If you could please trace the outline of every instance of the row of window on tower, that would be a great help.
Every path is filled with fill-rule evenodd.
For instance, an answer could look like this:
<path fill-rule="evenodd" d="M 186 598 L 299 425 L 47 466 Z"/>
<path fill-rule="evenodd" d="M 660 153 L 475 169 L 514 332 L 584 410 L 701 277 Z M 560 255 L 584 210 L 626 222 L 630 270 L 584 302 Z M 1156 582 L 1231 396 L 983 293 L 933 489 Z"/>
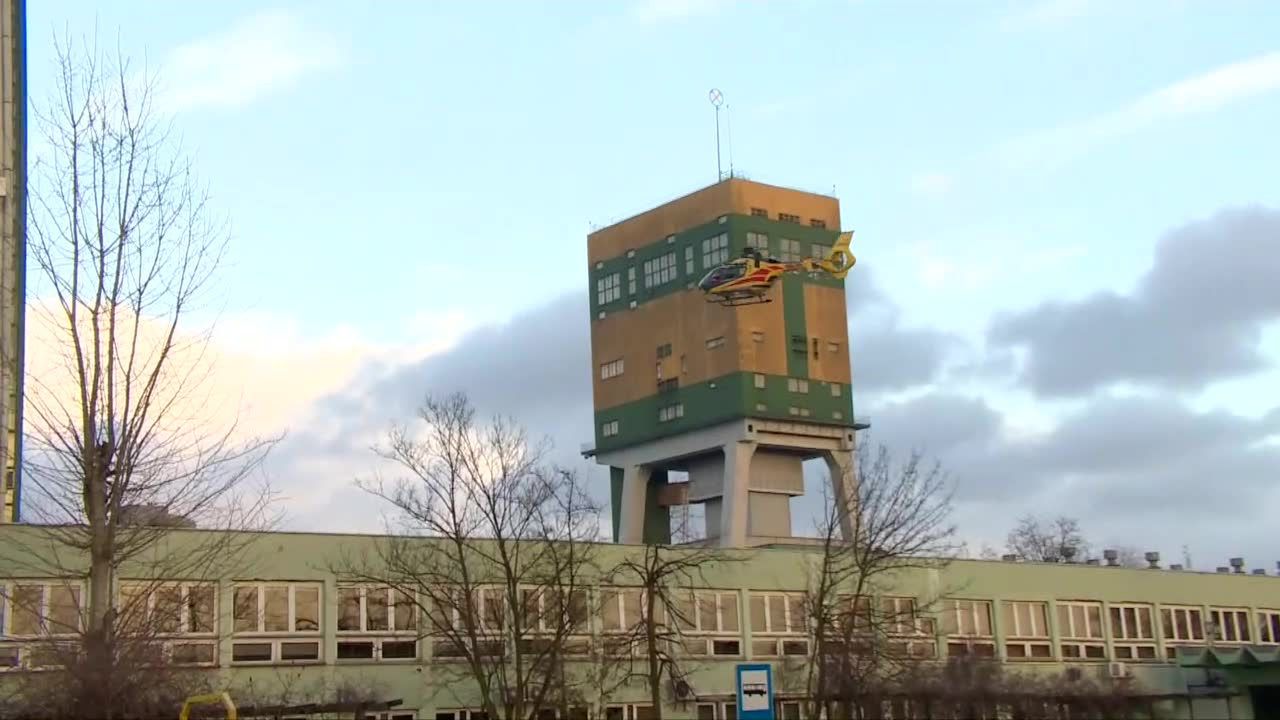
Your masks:
<path fill-rule="evenodd" d="M 620 357 L 600 363 L 600 380 L 609 380 L 623 375 L 625 368 L 624 359 Z M 660 383 L 665 380 L 662 365 L 664 359 L 673 356 L 673 347 L 671 343 L 664 343 L 656 347 L 656 378 Z M 806 338 L 802 336 L 793 336 L 793 343 L 799 346 L 803 353 L 809 339 L 812 343 L 814 359 L 819 358 L 819 349 L 823 344 L 819 338 Z M 704 344 L 706 349 L 712 350 L 724 347 L 727 341 L 724 336 L 716 336 L 707 339 Z M 839 353 L 840 343 L 833 341 L 826 341 L 825 346 L 828 354 L 834 355 Z M 752 342 L 759 344 L 765 342 L 765 332 L 757 330 L 751 331 Z M 687 372 L 687 365 L 685 354 L 680 355 L 680 374 Z M 839 391 L 835 388 L 832 395 L 839 396 Z M 758 383 L 756 387 L 764 387 Z"/>
<path fill-rule="evenodd" d="M 682 258 L 673 250 L 642 262 L 639 275 L 635 264 L 626 269 L 626 295 L 633 296 L 637 293 L 640 281 L 646 290 L 652 290 L 679 280 L 681 263 L 688 282 L 693 282 L 711 269 L 727 262 L 730 258 L 728 233 L 722 232 L 682 248 Z M 798 262 L 805 257 L 803 244 L 798 240 L 779 236 L 772 245 L 767 233 L 747 232 L 746 247 L 758 249 L 762 254 L 787 262 Z M 599 277 L 596 282 L 597 304 L 601 306 L 620 300 L 623 296 L 623 273 L 619 271 Z M 811 242 L 808 256 L 817 259 L 824 258 L 831 253 L 831 245 Z M 626 257 L 634 259 L 636 250 L 629 250 Z M 672 235 L 666 241 L 673 245 L 676 236 Z M 603 262 L 598 262 L 597 269 L 603 268 Z M 697 262 L 700 256 L 700 268 Z"/>
<path fill-rule="evenodd" d="M 801 224 L 801 217 L 795 214 L 778 212 L 778 221 L 796 224 Z M 758 217 L 769 218 L 769 213 L 766 208 L 752 207 L 749 213 L 754 217 Z M 816 228 L 827 228 L 826 221 L 818 218 L 809 218 L 809 225 Z"/>

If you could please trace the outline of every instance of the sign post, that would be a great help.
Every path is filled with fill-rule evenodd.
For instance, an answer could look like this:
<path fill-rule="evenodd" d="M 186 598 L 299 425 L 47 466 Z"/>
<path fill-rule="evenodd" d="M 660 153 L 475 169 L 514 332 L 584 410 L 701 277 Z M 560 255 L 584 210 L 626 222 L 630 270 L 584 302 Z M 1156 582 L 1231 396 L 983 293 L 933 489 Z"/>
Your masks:
<path fill-rule="evenodd" d="M 739 664 L 736 669 L 738 720 L 775 720 L 774 701 L 771 666 L 767 664 Z"/>

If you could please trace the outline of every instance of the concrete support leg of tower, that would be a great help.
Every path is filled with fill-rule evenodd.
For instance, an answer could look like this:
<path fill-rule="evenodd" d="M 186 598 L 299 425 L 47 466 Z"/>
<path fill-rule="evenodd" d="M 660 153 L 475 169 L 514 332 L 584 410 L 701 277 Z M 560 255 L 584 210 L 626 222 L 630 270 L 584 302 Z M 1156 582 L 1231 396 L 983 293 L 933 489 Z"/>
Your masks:
<path fill-rule="evenodd" d="M 733 442 L 724 446 L 724 463 L 722 512 L 720 534 L 721 545 L 725 547 L 745 547 L 747 539 L 749 500 L 750 463 L 757 445 L 753 442 Z"/>
<path fill-rule="evenodd" d="M 641 465 L 625 466 L 623 474 L 623 483 L 620 506 L 621 510 L 619 542 L 625 544 L 641 544 L 644 539 L 646 497 L 650 475 L 649 468 Z"/>
<path fill-rule="evenodd" d="M 824 453 L 823 458 L 827 465 L 830 474 L 832 499 L 839 514 L 838 518 L 842 539 L 848 542 L 854 541 L 856 514 L 858 510 L 858 482 L 855 452 L 851 450 L 829 450 Z"/>

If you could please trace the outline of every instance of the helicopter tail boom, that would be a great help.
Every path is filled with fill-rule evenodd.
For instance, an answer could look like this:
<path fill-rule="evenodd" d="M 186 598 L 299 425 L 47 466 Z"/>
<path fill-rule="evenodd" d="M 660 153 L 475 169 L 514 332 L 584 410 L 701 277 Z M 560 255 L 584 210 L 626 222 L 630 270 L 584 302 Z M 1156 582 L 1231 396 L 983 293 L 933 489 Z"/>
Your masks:
<path fill-rule="evenodd" d="M 829 254 L 826 258 L 811 261 L 814 270 L 822 270 L 839 279 L 843 279 L 856 263 L 856 259 L 849 249 L 853 232 L 842 232 L 837 238 Z"/>

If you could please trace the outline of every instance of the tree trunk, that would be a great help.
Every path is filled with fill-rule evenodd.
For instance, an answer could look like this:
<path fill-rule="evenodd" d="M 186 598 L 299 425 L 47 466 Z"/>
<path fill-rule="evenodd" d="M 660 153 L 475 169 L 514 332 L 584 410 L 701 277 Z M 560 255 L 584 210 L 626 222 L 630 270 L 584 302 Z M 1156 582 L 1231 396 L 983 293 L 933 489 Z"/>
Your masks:
<path fill-rule="evenodd" d="M 650 698 L 653 713 L 652 717 L 656 720 L 663 720 L 663 716 L 661 700 L 661 668 L 657 650 L 657 638 L 654 615 L 654 592 L 646 592 L 646 614 L 645 619 L 646 641 Z"/>

